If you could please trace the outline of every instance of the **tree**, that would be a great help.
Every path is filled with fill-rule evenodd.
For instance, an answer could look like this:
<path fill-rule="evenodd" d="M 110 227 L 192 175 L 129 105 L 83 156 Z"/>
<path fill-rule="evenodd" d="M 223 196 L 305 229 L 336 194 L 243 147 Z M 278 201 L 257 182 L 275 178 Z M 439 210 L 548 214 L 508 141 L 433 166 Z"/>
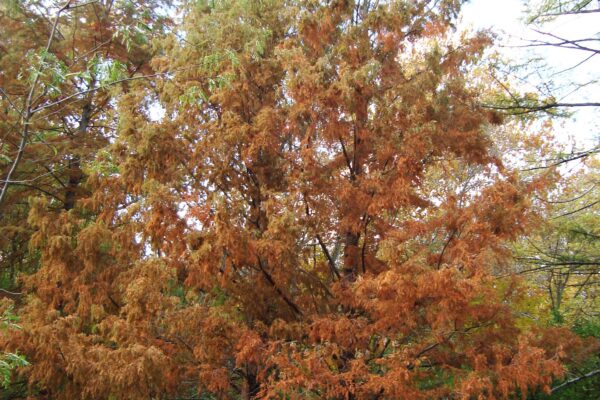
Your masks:
<path fill-rule="evenodd" d="M 83 169 L 114 134 L 110 86 L 124 84 L 149 71 L 149 62 L 153 54 L 150 45 L 152 28 L 156 36 L 164 30 L 166 20 L 150 10 L 161 2 L 145 2 L 135 5 L 129 2 L 99 1 L 82 2 L 66 1 L 59 4 L 44 1 L 4 2 L 0 9 L 2 37 L 7 39 L 1 43 L 0 61 L 3 71 L 0 77 L 0 92 L 5 117 L 0 127 L 2 138 L 0 209 L 2 224 L 0 244 L 3 287 L 15 288 L 17 273 L 35 270 L 38 260 L 36 255 L 27 249 L 32 230 L 25 223 L 29 209 L 27 197 L 41 195 L 49 200 L 51 209 L 71 210 L 83 193 L 86 176 Z"/>
<path fill-rule="evenodd" d="M 596 13 L 600 12 L 600 8 L 597 8 L 598 4 L 592 0 L 542 0 L 529 5 L 529 12 L 528 23 L 548 21 L 561 16 L 570 15 L 579 15 L 591 13 Z"/>
<path fill-rule="evenodd" d="M 547 279 L 547 289 L 553 309 L 556 314 L 568 314 L 573 321 L 594 317 L 594 311 L 597 307 L 597 277 L 600 264 L 598 250 L 597 174 L 594 165 L 598 161 L 593 159 L 590 161 L 591 171 L 573 176 L 565 183 L 566 187 L 560 193 L 560 197 L 554 196 L 542 200 L 550 204 L 551 215 L 544 227 L 537 235 L 529 237 L 521 253 L 522 273 L 535 273 L 543 271 Z"/>
<path fill-rule="evenodd" d="M 114 87 L 107 101 L 113 109 L 103 117 L 118 130 L 113 140 L 89 153 L 94 158 L 82 167 L 88 178 L 73 207 L 53 207 L 47 198 L 32 199 L 27 217 L 33 234 L 28 246 L 39 253 L 39 269 L 24 279 L 29 295 L 20 311 L 22 329 L 4 338 L 7 348 L 20 350 L 32 365 L 20 370 L 30 383 L 32 398 L 243 398 L 416 399 L 454 397 L 506 398 L 548 388 L 554 376 L 561 376 L 563 352 L 578 342 L 562 329 L 522 329 L 516 309 L 527 293 L 516 279 L 497 279 L 494 274 L 510 264 L 509 244 L 527 230 L 533 218 L 530 198 L 545 191 L 547 179 L 522 180 L 491 153 L 493 126 L 503 123 L 500 115 L 479 105 L 483 92 L 468 74 L 492 40 L 484 34 L 455 38 L 451 29 L 460 7 L 460 1 L 328 2 L 267 0 L 258 2 L 212 1 L 187 3 L 180 9 L 181 27 L 160 36 L 151 64 L 153 79 L 135 79 Z M 437 183 L 450 182 L 471 166 L 481 182 L 475 189 L 453 194 Z"/>
<path fill-rule="evenodd" d="M 78 200 L 86 195 L 87 172 L 98 151 L 108 143 L 116 127 L 110 93 L 111 87 L 125 84 L 132 79 L 139 79 L 149 71 L 149 62 L 153 54 L 150 44 L 153 36 L 164 33 L 169 20 L 152 10 L 163 2 L 81 1 L 7 1 L 0 4 L 0 97 L 2 107 L 0 169 L 0 297 L 6 297 L 20 304 L 23 300 L 20 277 L 38 270 L 40 260 L 39 251 L 29 247 L 34 228 L 26 222 L 31 207 L 27 199 L 34 196 L 46 201 L 46 211 L 50 215 L 73 209 Z M 7 365 L 17 365 L 18 355 L 8 353 Z M 9 377 L 9 369 L 2 369 L 3 377 Z"/>
<path fill-rule="evenodd" d="M 545 196 L 539 198 L 536 202 L 545 218 L 540 227 L 527 234 L 516 248 L 516 271 L 527 278 L 533 287 L 538 287 L 545 292 L 550 313 L 549 317 L 540 316 L 555 325 L 566 326 L 583 337 L 600 337 L 600 321 L 598 313 L 598 276 L 599 270 L 598 237 L 598 160 L 588 155 L 583 158 L 584 166 L 575 169 L 558 181 L 557 186 Z M 592 352 L 587 357 L 569 361 L 567 379 L 554 385 L 551 399 L 583 399 L 596 396 L 599 386 L 598 374 L 600 373 L 598 355 Z M 546 171 L 555 167 L 543 168 L 537 167 L 534 172 Z"/>

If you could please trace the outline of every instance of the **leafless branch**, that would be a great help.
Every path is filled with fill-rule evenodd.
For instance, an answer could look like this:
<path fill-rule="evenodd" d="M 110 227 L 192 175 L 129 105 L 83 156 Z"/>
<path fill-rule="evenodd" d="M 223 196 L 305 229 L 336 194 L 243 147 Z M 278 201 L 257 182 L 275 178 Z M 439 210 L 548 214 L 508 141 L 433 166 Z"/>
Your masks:
<path fill-rule="evenodd" d="M 560 12 L 552 13 L 546 13 L 538 15 L 536 18 L 547 17 L 556 17 L 566 15 L 577 15 L 582 14 L 599 13 L 600 11 L 600 7 L 599 9 L 583 10 L 576 10 Z"/>
<path fill-rule="evenodd" d="M 19 109 L 12 101 L 9 96 L 4 89 L 0 87 L 0 94 L 7 100 L 9 104 L 13 109 L 19 113 L 19 115 L 23 116 L 22 110 Z"/>
<path fill-rule="evenodd" d="M 597 369 L 579 377 L 568 380 L 560 385 L 556 386 L 551 389 L 551 392 L 555 392 L 564 388 L 565 387 L 580 381 L 594 376 L 598 374 L 600 374 L 600 369 Z"/>
<path fill-rule="evenodd" d="M 572 211 L 568 212 L 565 213 L 552 218 L 553 219 L 555 219 L 567 216 L 572 215 L 576 213 L 592 207 L 597 204 L 600 203 L 600 200 L 598 200 L 579 208 Z"/>
<path fill-rule="evenodd" d="M 317 233 L 316 237 L 318 242 L 328 261 L 328 263 L 332 272 L 337 278 L 338 280 L 341 278 L 339 273 L 335 265 L 335 263 L 331 255 L 321 237 Z"/>
<path fill-rule="evenodd" d="M 536 112 L 545 111 L 552 109 L 561 108 L 586 107 L 600 107 L 600 102 L 569 103 L 564 103 L 555 102 L 539 105 L 511 105 L 507 106 L 483 104 L 481 107 L 490 109 L 510 111 L 513 110 L 518 111 L 513 113 L 515 115 L 519 115 L 532 113 Z"/>
<path fill-rule="evenodd" d="M 19 292 L 12 292 L 2 288 L 0 288 L 0 292 L 7 294 L 11 296 L 19 296 L 23 294 Z"/>
<path fill-rule="evenodd" d="M 107 84 L 103 85 L 97 87 L 76 92 L 61 99 L 54 102 L 39 106 L 31 112 L 35 113 L 45 109 L 61 104 L 78 96 L 95 92 L 120 83 L 142 79 L 145 79 L 163 75 L 167 73 L 157 73 L 153 74 L 130 77 L 114 81 Z"/>

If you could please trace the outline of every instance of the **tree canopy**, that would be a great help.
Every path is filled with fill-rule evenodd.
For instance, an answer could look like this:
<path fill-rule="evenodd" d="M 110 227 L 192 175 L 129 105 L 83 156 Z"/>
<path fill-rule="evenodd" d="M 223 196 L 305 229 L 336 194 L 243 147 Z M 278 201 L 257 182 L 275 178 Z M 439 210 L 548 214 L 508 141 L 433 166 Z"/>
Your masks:
<path fill-rule="evenodd" d="M 457 33 L 455 27 L 462 1 L 233 0 L 185 1 L 72 0 L 60 3 L 11 1 L 0 4 L 1 172 L 0 261 L 5 329 L 0 334 L 0 342 L 6 350 L 6 392 L 10 398 L 67 399 L 507 399 L 549 392 L 571 362 L 585 359 L 598 345 L 563 326 L 530 318 L 532 309 L 540 315 L 539 286 L 518 274 L 532 257 L 523 237 L 539 238 L 548 209 L 538 200 L 554 197 L 560 186 L 555 166 L 538 173 L 521 172 L 516 158 L 550 155 L 545 126 L 507 116 L 487 104 L 494 91 L 480 73 L 494 38 L 489 32 Z M 579 228 L 597 239 L 597 218 L 589 217 L 552 231 L 561 236 Z M 584 258 L 561 254 L 564 245 L 551 254 L 566 268 Z M 597 250 L 583 239 L 577 246 L 590 257 L 597 257 Z M 581 268 L 581 279 L 596 279 L 597 270 Z"/>

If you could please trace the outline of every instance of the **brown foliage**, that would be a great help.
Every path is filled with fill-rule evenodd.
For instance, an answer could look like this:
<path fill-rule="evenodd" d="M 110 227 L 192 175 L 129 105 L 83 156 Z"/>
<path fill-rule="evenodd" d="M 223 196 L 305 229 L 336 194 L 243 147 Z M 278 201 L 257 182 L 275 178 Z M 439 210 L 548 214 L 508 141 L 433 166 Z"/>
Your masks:
<path fill-rule="evenodd" d="M 493 273 L 506 267 L 510 257 L 506 245 L 528 229 L 533 220 L 529 198 L 546 186 L 543 180 L 525 182 L 502 166 L 501 160 L 490 154 L 490 130 L 501 118 L 478 106 L 478 89 L 465 75 L 491 41 L 485 34 L 451 40 L 451 26 L 460 1 L 322 2 L 219 2 L 215 5 L 188 4 L 181 29 L 161 36 L 151 66 L 165 78 L 130 81 L 93 96 L 106 107 L 99 115 L 117 130 L 115 136 L 101 138 L 86 150 L 86 176 L 79 181 L 74 207 L 52 207 L 47 200 L 35 199 L 29 208 L 30 252 L 39 254 L 39 267 L 22 281 L 29 297 L 19 312 L 23 329 L 2 340 L 26 355 L 32 366 L 20 371 L 28 380 L 33 398 L 176 398 L 190 393 L 212 393 L 218 398 L 430 399 L 442 397 L 496 399 L 549 387 L 553 377 L 561 375 L 563 351 L 571 336 L 549 340 L 547 331 L 523 331 L 512 307 L 524 294 L 517 280 L 497 280 Z M 439 188 L 465 168 L 475 168 L 483 183 L 475 190 L 454 193 Z M 115 50 L 111 57 L 142 61 L 149 49 L 142 46 L 131 51 Z M 163 118 L 152 118 L 147 109 L 154 102 L 165 110 Z M 99 21 L 93 29 L 111 29 L 111 23 Z"/>

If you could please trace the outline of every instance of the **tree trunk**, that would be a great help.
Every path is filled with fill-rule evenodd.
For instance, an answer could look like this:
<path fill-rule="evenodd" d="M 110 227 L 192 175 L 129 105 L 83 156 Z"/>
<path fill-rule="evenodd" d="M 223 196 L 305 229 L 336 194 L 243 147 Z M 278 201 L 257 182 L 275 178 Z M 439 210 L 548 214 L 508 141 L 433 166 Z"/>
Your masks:
<path fill-rule="evenodd" d="M 344 256 L 343 261 L 344 263 L 342 273 L 342 278 L 346 281 L 351 282 L 355 280 L 358 272 L 359 258 L 359 249 L 358 245 L 359 241 L 359 234 L 351 232 L 346 232 L 344 240 Z"/>
<path fill-rule="evenodd" d="M 255 374 L 248 373 L 241 391 L 241 400 L 250 400 L 255 399 L 260 389 L 260 385 Z"/>
<path fill-rule="evenodd" d="M 70 156 L 68 163 L 68 180 L 65 191 L 65 196 L 64 209 L 68 211 L 74 208 L 78 189 L 84 176 L 83 172 L 81 169 L 81 159 L 79 155 L 75 154 Z M 86 103 L 83 108 L 80 122 L 74 136 L 72 136 L 73 141 L 79 142 L 84 136 L 87 131 L 90 122 L 90 118 L 92 111 L 92 107 L 91 103 Z"/>

